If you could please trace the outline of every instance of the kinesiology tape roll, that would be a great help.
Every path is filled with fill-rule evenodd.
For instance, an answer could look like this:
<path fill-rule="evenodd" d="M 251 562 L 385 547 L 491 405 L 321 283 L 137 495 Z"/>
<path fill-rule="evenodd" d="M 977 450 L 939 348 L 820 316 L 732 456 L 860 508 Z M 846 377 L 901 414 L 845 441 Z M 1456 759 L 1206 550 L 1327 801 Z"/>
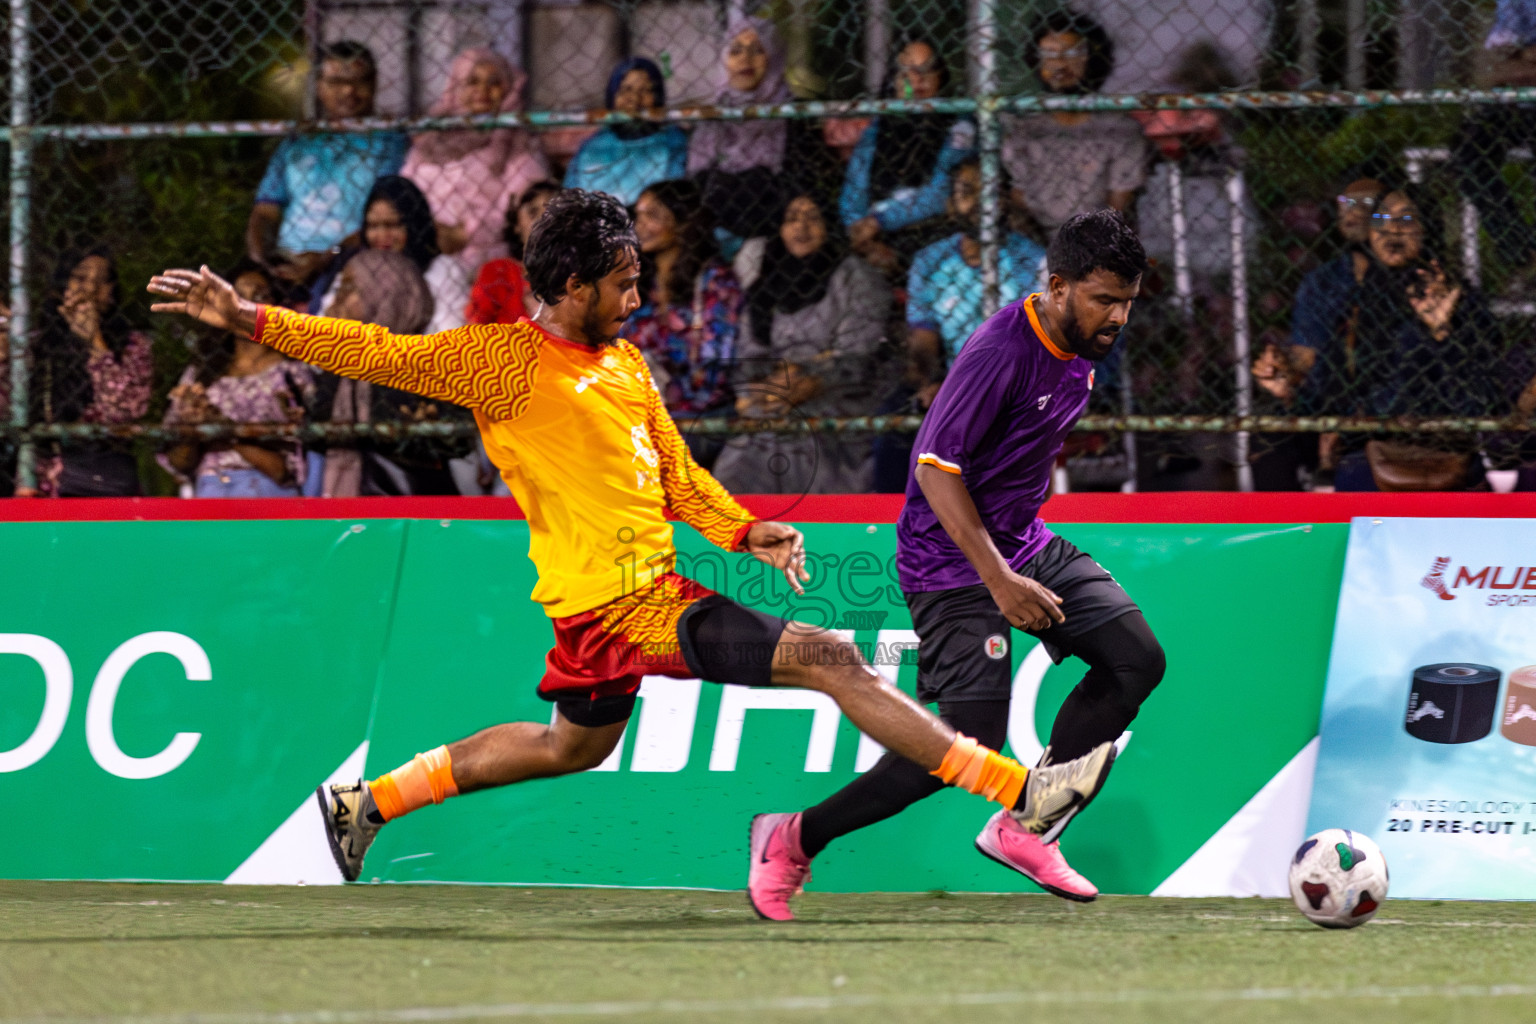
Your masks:
<path fill-rule="evenodd" d="M 1511 672 L 1505 702 L 1501 728 L 1502 735 L 1513 742 L 1536 747 L 1536 665 L 1522 667 Z"/>
<path fill-rule="evenodd" d="M 1452 744 L 1471 742 L 1482 738 L 1491 732 L 1497 707 L 1501 674 L 1497 669 L 1483 665 L 1467 663 L 1437 663 L 1414 669 L 1405 720 L 1405 730 L 1414 737 L 1429 742 Z"/>

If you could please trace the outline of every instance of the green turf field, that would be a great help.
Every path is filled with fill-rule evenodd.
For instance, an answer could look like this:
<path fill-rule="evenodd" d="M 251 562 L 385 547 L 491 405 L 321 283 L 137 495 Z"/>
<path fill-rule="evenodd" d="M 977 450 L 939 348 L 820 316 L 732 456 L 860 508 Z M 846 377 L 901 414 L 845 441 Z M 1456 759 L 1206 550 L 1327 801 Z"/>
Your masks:
<path fill-rule="evenodd" d="M 1325 932 L 1276 901 L 1107 898 L 1083 907 L 1045 896 L 925 895 L 808 895 L 800 900 L 801 921 L 779 925 L 756 920 L 740 893 L 466 887 L 254 888 L 190 885 L 0 882 L 0 1024 L 25 1020 L 136 1019 L 148 1024 L 332 1024 L 514 1019 L 523 1020 L 957 1021 L 961 1019 L 1099 1021 L 1299 1021 L 1339 1015 L 1355 1021 L 1536 1021 L 1536 904 L 1388 902 L 1376 921 L 1354 932 Z"/>

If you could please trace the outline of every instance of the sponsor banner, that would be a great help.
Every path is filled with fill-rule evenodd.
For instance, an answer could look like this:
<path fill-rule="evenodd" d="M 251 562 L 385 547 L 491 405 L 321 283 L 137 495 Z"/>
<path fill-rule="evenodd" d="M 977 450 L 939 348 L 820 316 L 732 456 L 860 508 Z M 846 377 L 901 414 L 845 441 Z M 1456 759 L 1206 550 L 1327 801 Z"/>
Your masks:
<path fill-rule="evenodd" d="M 311 793 L 321 781 L 385 772 L 419 752 L 504 721 L 548 721 L 552 708 L 534 695 L 552 630 L 528 595 L 534 580 L 522 521 L 349 521 L 9 524 L 0 529 L 0 555 L 25 583 L 0 596 L 0 793 L 12 842 L 0 845 L 0 876 L 333 882 Z M 1108 789 L 1065 838 L 1075 864 L 1108 891 L 1149 893 L 1204 848 L 1235 862 L 1275 851 L 1211 841 L 1295 762 L 1314 734 L 1347 527 L 1103 524 L 1058 527 L 1117 576 L 1143 607 L 1168 652 L 1169 676 L 1134 724 Z M 882 753 L 821 695 L 651 678 L 619 749 L 596 771 L 463 797 L 391 824 L 371 852 L 364 876 L 378 880 L 741 887 L 750 815 L 807 806 L 857 777 Z M 915 683 L 915 636 L 895 579 L 892 524 L 808 524 L 813 581 L 802 598 L 756 561 L 720 552 L 680 527 L 681 569 L 738 600 L 849 634 L 875 665 L 910 693 Z M 971 845 L 992 807 L 963 793 L 946 792 L 831 847 L 816 863 L 819 890 L 1033 890 L 1033 886 L 975 853 Z M 984 638 L 986 655 L 1011 661 L 1016 677 L 1008 749 L 1031 762 L 1047 739 L 1056 708 L 1084 671 L 1075 660 L 1055 667 L 1034 640 L 1018 633 Z"/>
<path fill-rule="evenodd" d="M 1365 832 L 1378 842 L 1391 867 L 1393 895 L 1429 898 L 1536 899 L 1536 562 L 1536 531 L 1528 520 L 1359 519 L 1352 525 L 1328 675 L 1308 830 L 1340 826 Z"/>

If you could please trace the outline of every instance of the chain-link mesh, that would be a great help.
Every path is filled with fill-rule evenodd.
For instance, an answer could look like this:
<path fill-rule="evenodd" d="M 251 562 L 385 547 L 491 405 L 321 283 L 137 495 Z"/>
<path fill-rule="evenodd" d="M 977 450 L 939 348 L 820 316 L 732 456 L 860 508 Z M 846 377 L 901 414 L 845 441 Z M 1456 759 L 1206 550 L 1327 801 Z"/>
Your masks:
<path fill-rule="evenodd" d="M 957 353 L 988 312 L 1045 286 L 1045 246 L 1068 217 L 1108 205 L 1126 212 L 1154 260 L 1121 345 L 1100 367 L 1084 428 L 1070 439 L 1058 485 L 1083 489 L 1536 487 L 1536 450 L 1524 421 L 1536 404 L 1536 196 L 1532 176 L 1536 86 L 1536 0 L 1402 0 L 1075 0 L 780 0 L 747 9 L 713 0 L 332 0 L 101 2 L 16 3 L 4 83 L 11 108 L 12 365 L 2 382 L 4 479 L 47 493 L 482 493 L 498 488 L 466 410 L 381 388 L 357 387 L 250 345 L 149 316 L 142 284 L 162 266 L 210 264 L 255 298 L 413 332 L 516 320 L 537 308 L 519 257 L 541 205 L 563 185 L 608 191 L 633 209 L 641 248 L 640 304 L 622 332 L 643 350 L 697 457 L 739 492 L 902 490 L 915 427 Z"/>

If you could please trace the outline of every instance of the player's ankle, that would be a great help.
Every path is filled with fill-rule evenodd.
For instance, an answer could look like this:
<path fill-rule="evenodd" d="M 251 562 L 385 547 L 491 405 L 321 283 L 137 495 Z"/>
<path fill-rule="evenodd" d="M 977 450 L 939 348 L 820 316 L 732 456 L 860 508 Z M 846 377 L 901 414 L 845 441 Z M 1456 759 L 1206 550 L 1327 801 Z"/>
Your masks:
<path fill-rule="evenodd" d="M 429 804 L 439 804 L 449 797 L 459 795 L 452 773 L 451 759 L 446 746 L 441 746 L 418 755 L 409 762 L 369 783 L 368 787 L 382 822 L 393 820 Z"/>
<path fill-rule="evenodd" d="M 997 802 L 1006 808 L 1013 808 L 1022 797 L 1029 770 L 1018 762 L 984 746 L 967 736 L 956 732 L 955 738 L 939 767 L 930 773 L 945 783 Z"/>

